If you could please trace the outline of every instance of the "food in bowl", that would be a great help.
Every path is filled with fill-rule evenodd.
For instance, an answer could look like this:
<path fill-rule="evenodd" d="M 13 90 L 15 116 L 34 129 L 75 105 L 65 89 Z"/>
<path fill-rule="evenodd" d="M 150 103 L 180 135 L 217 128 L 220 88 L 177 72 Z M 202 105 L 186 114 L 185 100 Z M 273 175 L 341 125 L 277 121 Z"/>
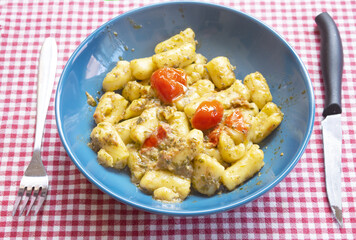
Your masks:
<path fill-rule="evenodd" d="M 234 68 L 227 57 L 218 56 L 208 61 L 202 54 L 196 53 L 195 32 L 188 28 L 176 35 L 156 45 L 154 56 L 135 59 L 131 61 L 120 60 L 104 79 L 102 85 L 105 92 L 100 98 L 93 116 L 97 125 L 92 129 L 90 146 L 97 154 L 98 162 L 104 166 L 119 169 L 129 168 L 132 182 L 144 191 L 152 195 L 157 200 L 168 202 L 179 202 L 184 200 L 193 189 L 203 195 L 211 196 L 226 190 L 231 191 L 260 171 L 264 164 L 264 154 L 258 144 L 280 125 L 284 115 L 273 101 L 266 79 L 258 72 L 247 75 L 243 82 L 235 77 Z"/>

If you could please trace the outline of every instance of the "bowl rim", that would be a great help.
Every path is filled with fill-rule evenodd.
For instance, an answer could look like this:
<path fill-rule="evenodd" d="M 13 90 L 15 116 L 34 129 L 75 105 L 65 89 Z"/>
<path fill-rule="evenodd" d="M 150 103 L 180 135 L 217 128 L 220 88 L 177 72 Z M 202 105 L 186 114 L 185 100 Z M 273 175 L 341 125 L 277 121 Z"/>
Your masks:
<path fill-rule="evenodd" d="M 66 64 L 59 79 L 56 92 L 55 101 L 55 115 L 57 128 L 62 144 L 71 160 L 85 177 L 93 184 L 105 193 L 116 200 L 136 208 L 153 213 L 166 215 L 181 216 L 196 216 L 216 213 L 233 209 L 250 202 L 256 199 L 272 189 L 287 176 L 299 161 L 306 149 L 313 131 L 315 116 L 315 98 L 312 83 L 308 72 L 303 62 L 294 49 L 279 33 L 262 21 L 246 13 L 230 7 L 213 3 L 186 1 L 175 1 L 171 2 L 166 2 L 147 5 L 127 11 L 119 15 L 104 23 L 83 40 L 71 55 Z M 269 184 L 260 189 L 253 194 L 247 196 L 240 200 L 227 205 L 201 210 L 176 210 L 153 207 L 135 202 L 127 198 L 117 195 L 104 185 L 97 181 L 96 178 L 90 175 L 74 156 L 74 154 L 70 148 L 68 143 L 64 136 L 61 120 L 59 104 L 63 87 L 63 80 L 68 76 L 68 70 L 78 54 L 86 44 L 94 38 L 96 34 L 100 32 L 111 24 L 134 13 L 138 13 L 150 9 L 169 5 L 196 5 L 212 7 L 220 10 L 232 12 L 236 14 L 242 15 L 255 23 L 260 25 L 278 38 L 290 51 L 299 63 L 302 71 L 308 81 L 305 81 L 307 94 L 309 98 L 309 113 L 310 117 L 307 124 L 306 135 L 292 162 L 288 165 L 286 169 Z"/>

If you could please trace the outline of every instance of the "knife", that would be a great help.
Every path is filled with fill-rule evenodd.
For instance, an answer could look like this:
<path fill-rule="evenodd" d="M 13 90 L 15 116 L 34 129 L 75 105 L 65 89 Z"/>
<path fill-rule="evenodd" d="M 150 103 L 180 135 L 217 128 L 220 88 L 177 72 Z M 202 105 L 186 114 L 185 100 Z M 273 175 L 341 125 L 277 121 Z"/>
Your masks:
<path fill-rule="evenodd" d="M 323 79 L 325 87 L 325 104 L 323 112 L 324 119 L 321 123 L 322 127 L 322 131 L 324 154 L 325 175 L 326 183 L 326 189 L 329 202 L 332 211 L 341 228 L 343 227 L 341 189 L 341 158 L 342 140 L 341 117 L 342 108 L 341 107 L 341 88 L 343 65 L 343 53 L 341 39 L 336 24 L 327 12 L 323 12 L 315 18 L 316 23 L 320 31 L 321 37 L 321 66 Z"/>

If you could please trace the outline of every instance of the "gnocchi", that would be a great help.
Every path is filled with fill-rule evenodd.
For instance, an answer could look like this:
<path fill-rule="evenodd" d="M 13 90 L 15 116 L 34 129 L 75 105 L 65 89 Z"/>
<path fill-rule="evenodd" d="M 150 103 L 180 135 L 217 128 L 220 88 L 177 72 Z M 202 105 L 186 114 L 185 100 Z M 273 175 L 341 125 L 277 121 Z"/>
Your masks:
<path fill-rule="evenodd" d="M 258 72 L 247 75 L 243 81 L 237 79 L 234 72 L 235 68 L 227 57 L 218 56 L 208 61 L 204 55 L 196 52 L 195 32 L 189 28 L 156 45 L 154 52 L 151 56 L 128 61 L 120 60 L 103 80 L 102 85 L 105 92 L 98 102 L 93 117 L 97 124 L 91 132 L 90 147 L 96 152 L 99 164 L 118 169 L 128 168 L 131 173 L 131 180 L 143 191 L 153 196 L 156 200 L 173 203 L 183 201 L 191 192 L 211 196 L 224 191 L 231 191 L 259 172 L 264 165 L 264 154 L 258 145 L 279 126 L 283 119 L 283 113 L 272 100 L 272 96 L 266 79 Z"/>

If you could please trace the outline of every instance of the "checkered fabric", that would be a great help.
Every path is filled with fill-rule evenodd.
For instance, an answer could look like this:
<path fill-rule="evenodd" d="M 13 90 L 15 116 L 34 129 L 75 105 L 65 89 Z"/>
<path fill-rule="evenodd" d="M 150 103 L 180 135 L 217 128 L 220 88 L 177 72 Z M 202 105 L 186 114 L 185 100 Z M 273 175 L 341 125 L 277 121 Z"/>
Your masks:
<path fill-rule="evenodd" d="M 35 130 L 37 64 L 40 48 L 45 38 L 50 36 L 55 37 L 58 47 L 59 58 L 56 83 L 70 55 L 87 36 L 102 24 L 116 16 L 129 10 L 160 1 L 154 0 L 79 1 L 69 2 L 58 0 L 49 2 L 26 0 L 1 0 L 0 5 L 0 206 L 0 239 L 27 238 L 42 239 L 110 239 L 114 238 L 129 239 L 329 239 L 356 239 L 356 141 L 355 137 L 356 107 L 356 0 L 328 1 L 304 0 L 276 1 L 258 0 L 247 1 L 217 0 L 211 2 L 231 7 L 247 13 L 265 22 L 282 35 L 296 50 L 308 69 L 314 87 L 316 102 L 316 114 L 314 131 L 304 155 L 291 173 L 273 189 L 256 200 L 236 209 L 221 213 L 199 217 L 175 217 L 156 215 L 139 210 L 118 202 L 96 188 L 77 170 L 63 148 L 56 128 L 54 108 L 55 89 L 53 91 L 44 133 L 43 156 L 46 168 L 50 178 L 50 190 L 43 208 L 38 216 L 12 217 L 11 213 L 20 180 L 32 154 Z M 326 195 L 321 130 L 322 113 L 324 100 L 323 95 L 324 90 L 319 62 L 320 38 L 313 17 L 323 11 L 328 11 L 338 25 L 344 47 L 343 98 L 343 108 L 342 191 L 344 228 L 340 229 L 332 216 Z"/>

